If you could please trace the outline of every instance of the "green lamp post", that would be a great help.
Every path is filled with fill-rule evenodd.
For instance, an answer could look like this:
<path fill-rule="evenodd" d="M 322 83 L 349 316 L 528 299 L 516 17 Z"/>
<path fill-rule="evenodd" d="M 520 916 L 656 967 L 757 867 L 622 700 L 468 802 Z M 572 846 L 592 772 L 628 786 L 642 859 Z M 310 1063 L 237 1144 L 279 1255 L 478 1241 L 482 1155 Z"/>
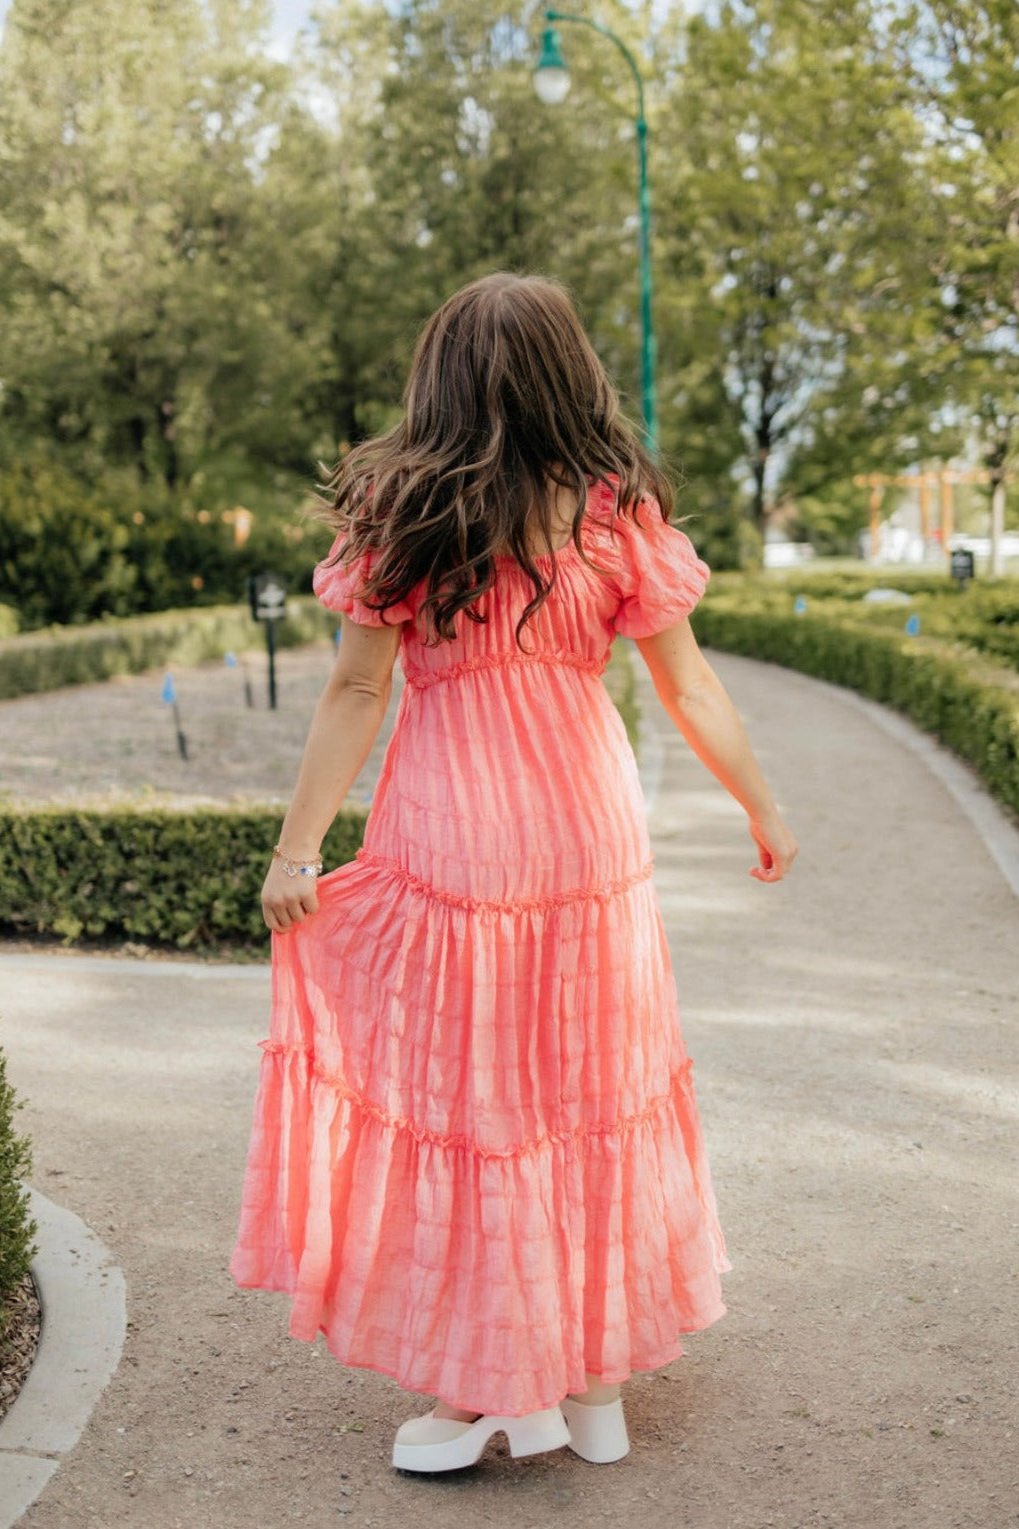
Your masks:
<path fill-rule="evenodd" d="M 642 327 L 642 403 L 645 439 L 650 449 L 657 450 L 656 363 L 656 342 L 652 318 L 652 282 L 650 240 L 650 204 L 646 124 L 643 79 L 634 56 L 619 36 L 603 25 L 585 17 L 549 9 L 545 13 L 548 24 L 543 33 L 542 48 L 533 76 L 536 93 L 546 105 L 560 105 L 570 90 L 570 76 L 561 51 L 560 36 L 554 23 L 574 23 L 586 26 L 611 40 L 621 52 L 631 71 L 637 87 L 636 139 L 637 143 L 640 228 L 639 251 Z"/>

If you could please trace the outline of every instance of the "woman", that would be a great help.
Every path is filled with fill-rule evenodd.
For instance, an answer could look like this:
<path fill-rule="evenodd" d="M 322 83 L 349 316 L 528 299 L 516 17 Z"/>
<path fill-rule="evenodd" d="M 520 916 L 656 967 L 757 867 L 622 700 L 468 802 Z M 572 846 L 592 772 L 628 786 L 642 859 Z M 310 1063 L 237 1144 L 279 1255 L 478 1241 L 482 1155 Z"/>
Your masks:
<path fill-rule="evenodd" d="M 615 1461 L 629 1449 L 620 1385 L 683 1354 L 680 1334 L 704 1329 L 724 1314 L 719 1276 L 731 1268 L 719 1223 L 660 909 L 636 759 L 601 677 L 617 633 L 633 638 L 670 720 L 746 811 L 765 884 L 784 877 L 797 853 L 728 696 L 696 644 L 688 619 L 710 576 L 685 533 L 670 522 L 672 487 L 631 430 L 564 289 L 545 279 L 494 274 L 459 291 L 427 323 L 415 353 L 399 425 L 349 454 L 327 482 L 333 550 L 314 570 L 315 593 L 344 619 L 338 656 L 311 725 L 299 776 L 261 896 L 271 937 L 273 990 L 231 1271 L 237 1283 L 290 1294 L 290 1335 L 312 1341 L 320 1330 L 340 1363 L 377 1370 L 438 1402 L 398 1428 L 392 1463 L 418 1471 L 472 1464 L 493 1432 L 504 1430 L 514 1456 L 569 1445 L 587 1460 Z M 386 712 L 398 650 L 406 681 L 357 856 L 323 876 L 319 846 L 368 755 Z"/>

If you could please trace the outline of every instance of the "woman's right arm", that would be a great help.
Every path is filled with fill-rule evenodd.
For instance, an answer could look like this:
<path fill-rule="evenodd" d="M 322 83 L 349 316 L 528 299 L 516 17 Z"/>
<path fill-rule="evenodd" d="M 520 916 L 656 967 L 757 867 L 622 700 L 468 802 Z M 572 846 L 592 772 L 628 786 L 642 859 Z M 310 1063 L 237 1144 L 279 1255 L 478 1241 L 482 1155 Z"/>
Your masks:
<path fill-rule="evenodd" d="M 672 721 L 701 761 L 747 812 L 751 835 L 758 847 L 760 863 L 749 871 L 752 877 L 765 882 L 777 881 L 787 874 L 798 851 L 797 840 L 782 818 L 754 754 L 742 722 L 724 686 L 700 649 L 687 617 L 656 635 L 633 639 L 648 668 L 658 696 Z"/>

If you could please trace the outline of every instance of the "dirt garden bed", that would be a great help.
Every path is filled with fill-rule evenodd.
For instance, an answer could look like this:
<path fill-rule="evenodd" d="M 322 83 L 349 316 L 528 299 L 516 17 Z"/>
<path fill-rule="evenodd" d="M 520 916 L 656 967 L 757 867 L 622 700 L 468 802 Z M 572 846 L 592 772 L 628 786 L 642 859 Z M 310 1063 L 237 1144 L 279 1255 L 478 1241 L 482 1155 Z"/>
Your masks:
<path fill-rule="evenodd" d="M 240 655 L 233 669 L 219 659 L 188 669 L 172 669 L 189 758 L 179 756 L 171 707 L 162 699 L 163 669 L 19 698 L 0 704 L 0 800 L 8 804 L 62 803 L 91 807 L 137 802 L 178 807 L 223 802 L 286 802 L 293 785 L 310 719 L 333 660 L 333 644 L 323 641 L 277 653 L 277 710 L 269 710 L 267 699 L 267 662 L 264 647 Z M 366 802 L 377 761 L 372 759 L 350 793 L 351 801 Z M 375 748 L 383 751 L 401 679 L 397 673 L 390 715 Z M 245 705 L 244 673 L 251 682 L 254 707 Z"/>
<path fill-rule="evenodd" d="M 3 1309 L 0 1313 L 0 1327 L 6 1326 L 6 1334 L 0 1345 L 0 1423 L 17 1398 L 34 1362 L 41 1332 L 41 1309 L 34 1283 L 30 1276 L 26 1276 L 3 1304 Z"/>
<path fill-rule="evenodd" d="M 236 668 L 217 660 L 188 669 L 172 669 L 189 758 L 179 756 L 171 707 L 162 699 L 163 669 L 0 702 L 0 805 L 64 803 L 84 808 L 136 803 L 184 808 L 226 802 L 286 805 L 292 791 L 312 714 L 333 662 L 334 646 L 328 639 L 277 653 L 277 710 L 268 709 L 265 648 L 239 654 Z M 347 799 L 354 805 L 369 803 L 404 682 L 398 661 L 388 713 L 372 752 Z M 611 695 L 624 709 L 632 677 L 624 645 L 617 644 L 604 678 Z M 244 676 L 250 681 L 255 706 L 245 704 Z"/>

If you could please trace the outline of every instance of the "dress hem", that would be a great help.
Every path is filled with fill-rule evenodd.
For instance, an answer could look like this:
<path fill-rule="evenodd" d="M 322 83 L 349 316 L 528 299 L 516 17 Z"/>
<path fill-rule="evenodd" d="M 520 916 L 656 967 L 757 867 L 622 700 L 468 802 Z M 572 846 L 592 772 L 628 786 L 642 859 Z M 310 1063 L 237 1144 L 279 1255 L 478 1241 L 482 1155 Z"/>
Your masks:
<path fill-rule="evenodd" d="M 497 1409 L 479 1407 L 475 1401 L 443 1396 L 435 1386 L 421 1384 L 405 1372 L 401 1373 L 379 1363 L 350 1358 L 331 1337 L 328 1327 L 322 1322 L 314 1334 L 292 1330 L 292 1315 L 287 1335 L 301 1342 L 314 1343 L 321 1333 L 330 1353 L 343 1368 L 368 1370 L 394 1380 L 401 1388 L 411 1393 L 439 1397 L 453 1407 L 464 1410 L 485 1412 L 491 1416 Z M 654 1372 L 685 1356 L 686 1352 L 680 1341 L 683 1336 L 693 1335 L 706 1330 L 727 1314 L 728 1308 L 720 1302 L 712 1313 L 698 1322 L 694 1327 L 684 1328 L 674 1344 L 659 1357 L 646 1363 L 631 1363 L 623 1375 L 585 1370 L 585 1374 L 596 1376 L 605 1384 L 623 1384 L 635 1374 Z M 233 1275 L 234 1282 L 240 1289 L 256 1289 L 293 1297 L 294 1293 L 286 1281 L 247 1282 Z M 565 1392 L 534 1404 L 523 1412 L 498 1409 L 500 1416 L 525 1416 L 532 1412 L 558 1405 L 570 1392 L 569 1388 Z M 585 1389 L 582 1376 L 576 1395 Z M 715 1272 L 730 1272 L 730 1265 Z"/>

